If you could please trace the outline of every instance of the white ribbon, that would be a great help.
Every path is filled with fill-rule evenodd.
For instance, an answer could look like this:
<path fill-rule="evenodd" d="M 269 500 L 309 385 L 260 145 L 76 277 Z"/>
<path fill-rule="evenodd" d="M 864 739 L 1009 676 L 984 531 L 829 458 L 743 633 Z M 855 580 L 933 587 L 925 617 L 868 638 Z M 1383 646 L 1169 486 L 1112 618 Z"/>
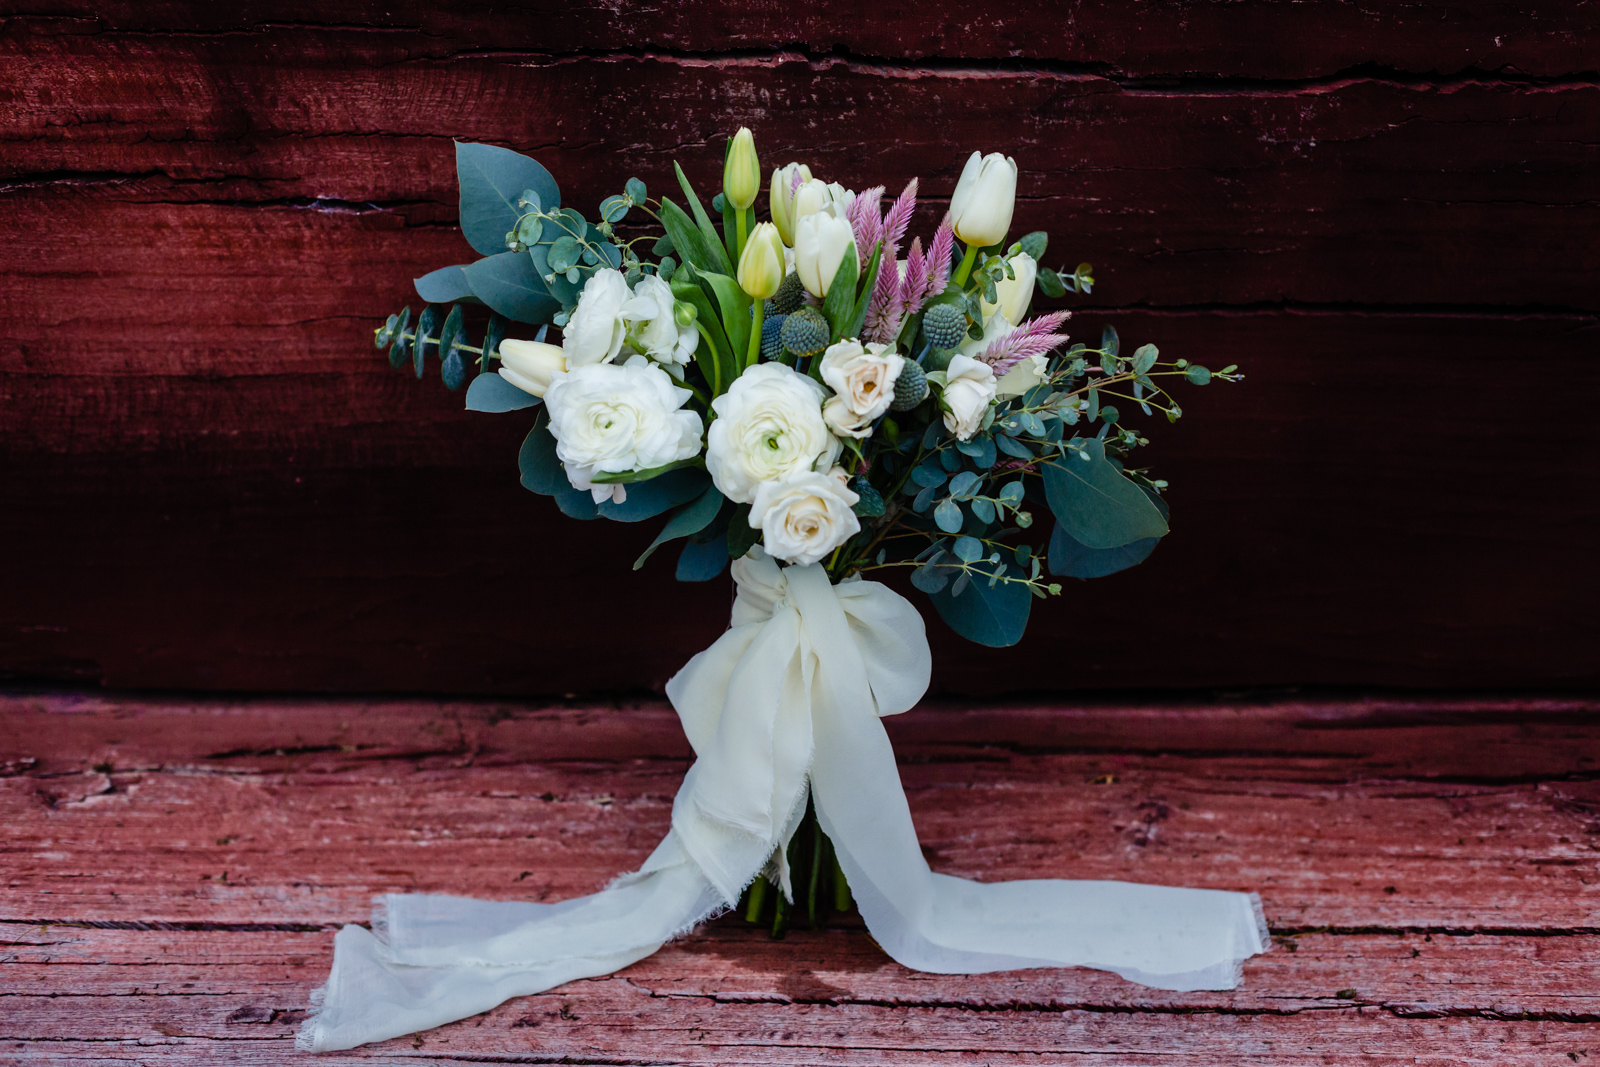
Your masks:
<path fill-rule="evenodd" d="M 1036 967 L 1083 966 L 1112 971 L 1133 982 L 1171 990 L 1228 989 L 1238 984 L 1242 960 L 1269 947 L 1258 899 L 1252 894 L 1100 881 L 1036 880 L 984 883 L 932 873 L 921 852 L 881 716 L 910 710 L 926 690 L 932 664 L 921 616 L 907 601 L 880 584 L 858 580 L 832 585 L 820 566 L 782 568 L 758 552 L 732 565 L 738 589 L 731 629 L 669 681 L 667 690 L 697 756 L 673 804 L 672 829 L 641 869 L 595 894 L 551 905 L 422 895 L 380 897 L 372 931 L 349 924 L 336 935 L 333 970 L 296 1042 L 302 1050 L 335 1051 L 435 1027 L 572 980 L 611 973 L 655 952 L 664 942 L 731 906 L 792 835 L 805 809 L 807 786 L 868 929 L 888 954 L 906 967 L 936 973 L 974 973 Z"/>

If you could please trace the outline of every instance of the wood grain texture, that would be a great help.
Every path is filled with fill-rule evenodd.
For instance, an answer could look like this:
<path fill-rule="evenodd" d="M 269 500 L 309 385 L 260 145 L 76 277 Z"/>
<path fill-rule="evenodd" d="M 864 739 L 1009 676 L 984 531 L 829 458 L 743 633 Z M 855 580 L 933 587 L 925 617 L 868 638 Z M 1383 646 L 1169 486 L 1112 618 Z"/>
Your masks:
<path fill-rule="evenodd" d="M 909 972 L 885 958 L 854 919 L 775 943 L 736 920 L 721 920 L 621 973 L 514 1000 L 484 1016 L 340 1057 L 386 1063 L 548 1062 L 716 1064 L 1067 1063 L 1455 1064 L 1513 1065 L 1576 1062 L 1596 1053 L 1600 794 L 1594 789 L 1600 739 L 1592 702 L 1408 700 L 1337 703 L 926 707 L 889 721 L 917 828 L 934 868 L 987 880 L 1035 875 L 1124 879 L 1261 891 L 1275 943 L 1234 992 L 1169 993 L 1079 969 L 946 977 Z M 551 901 L 591 890 L 644 858 L 663 829 L 687 756 L 670 711 L 657 703 L 629 706 L 243 700 L 222 703 L 62 694 L 0 696 L 0 874 L 6 888 L 0 915 L 0 1063 L 283 1063 L 310 990 L 325 977 L 337 924 L 363 920 L 372 893 L 420 890 Z"/>
<path fill-rule="evenodd" d="M 690 53 L 787 50 L 817 54 L 841 53 L 879 60 L 1007 60 L 1030 65 L 1071 64 L 1128 76 L 1316 77 L 1357 66 L 1382 66 L 1420 74 L 1455 74 L 1467 68 L 1546 77 L 1600 69 L 1599 16 L 1588 3 L 1557 5 L 1479 0 L 1366 7 L 1329 0 L 1286 5 L 1265 0 L 1198 3 L 1140 0 L 1111 5 L 1075 0 L 1032 0 L 979 10 L 951 0 L 787 4 L 726 0 L 679 5 L 630 0 L 520 3 L 512 14 L 499 4 L 402 2 L 333 5 L 296 0 L 255 0 L 219 5 L 195 0 L 106 3 L 11 0 L 1 8 L 31 32 L 96 34 L 114 31 L 153 33 L 269 32 L 288 24 L 417 32 L 428 37 L 427 54 L 442 57 L 492 46 L 556 56 L 639 50 Z"/>
<path fill-rule="evenodd" d="M 1005 147 L 1025 168 L 1017 227 L 1052 230 L 1051 261 L 1093 260 L 1101 282 L 1069 328 L 1082 338 L 1115 321 L 1125 336 L 1210 365 L 1243 364 L 1246 383 L 1186 392 L 1183 424 L 1153 426 L 1151 460 L 1171 482 L 1176 532 L 1147 565 L 1040 608 L 1023 651 L 972 651 L 933 623 L 940 691 L 1284 685 L 1577 688 L 1596 685 L 1595 475 L 1600 203 L 1594 185 L 1600 105 L 1588 4 L 1536 11 L 1513 5 L 1422 6 L 1381 13 L 1317 4 L 1023 5 L 981 20 L 958 7 L 782 12 L 768 6 L 527 9 L 511 19 L 490 6 L 10 4 L 0 35 L 0 473 L 0 675 L 160 688 L 499 693 L 633 692 L 655 688 L 724 626 L 728 586 L 672 583 L 670 553 L 637 576 L 626 569 L 653 530 L 568 521 L 515 485 L 518 418 L 467 415 L 441 387 L 392 373 L 367 345 L 370 325 L 409 297 L 412 276 L 471 255 L 456 230 L 450 137 L 487 139 L 537 153 L 579 206 L 592 206 L 629 172 L 664 190 L 675 157 L 706 183 L 717 137 L 751 123 L 770 157 L 804 155 L 831 177 L 922 178 L 930 228 L 966 149 Z M 1064 641 L 1071 653 L 1048 665 L 1026 650 Z M 623 599 L 637 609 L 618 631 L 610 606 Z"/>

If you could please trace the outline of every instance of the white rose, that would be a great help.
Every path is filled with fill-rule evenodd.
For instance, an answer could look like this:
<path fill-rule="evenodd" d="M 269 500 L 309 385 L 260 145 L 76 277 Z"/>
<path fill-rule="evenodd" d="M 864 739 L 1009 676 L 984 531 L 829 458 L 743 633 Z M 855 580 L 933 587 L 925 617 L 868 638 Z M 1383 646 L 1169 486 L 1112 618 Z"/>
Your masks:
<path fill-rule="evenodd" d="M 991 402 L 995 398 L 997 385 L 993 372 L 989 365 L 965 355 L 959 354 L 953 357 L 946 371 L 946 382 L 942 391 L 943 420 L 946 427 L 959 440 L 969 440 L 980 427 Z"/>
<path fill-rule="evenodd" d="M 779 480 L 765 481 L 757 487 L 750 511 L 749 525 L 762 531 L 764 549 L 770 556 L 800 565 L 815 563 L 860 531 L 860 523 L 852 509 L 860 497 L 846 486 L 846 473 L 836 468 L 828 473 L 808 471 L 789 475 Z"/>
<path fill-rule="evenodd" d="M 796 225 L 795 268 L 805 289 L 819 299 L 825 297 L 839 268 L 846 256 L 853 257 L 858 273 L 860 268 L 860 256 L 854 242 L 854 230 L 847 219 L 819 212 L 800 218 Z"/>
<path fill-rule="evenodd" d="M 1002 279 L 996 283 L 997 303 L 993 305 L 981 299 L 982 314 L 987 317 L 998 311 L 1012 325 L 1020 324 L 1029 307 L 1037 277 L 1037 263 L 1028 253 L 1019 251 L 1008 260 L 1015 277 Z"/>
<path fill-rule="evenodd" d="M 864 346 L 858 340 L 846 339 L 832 345 L 824 352 L 820 365 L 821 378 L 843 401 L 850 412 L 869 423 L 884 414 L 893 400 L 895 384 L 905 364 L 905 359 L 886 344 L 870 343 Z"/>
<path fill-rule="evenodd" d="M 832 396 L 824 404 L 822 410 L 823 417 L 830 430 L 840 437 L 865 438 L 871 434 L 874 419 L 853 412 L 842 396 Z"/>
<path fill-rule="evenodd" d="M 557 442 L 557 453 L 574 488 L 590 490 L 597 502 L 611 498 L 619 503 L 626 498 L 623 485 L 593 485 L 595 474 L 647 470 L 698 455 L 703 425 L 699 413 L 679 409 L 693 394 L 676 386 L 664 370 L 635 355 L 625 364 L 589 364 L 555 376 L 545 396 L 550 429 Z"/>
<path fill-rule="evenodd" d="M 563 331 L 563 349 L 570 368 L 614 361 L 626 339 L 627 323 L 623 318 L 623 307 L 632 299 L 624 276 L 617 270 L 604 268 L 595 272 L 581 291 L 577 304 Z"/>
<path fill-rule="evenodd" d="M 634 286 L 632 297 L 622 307 L 620 316 L 626 324 L 626 343 L 632 348 L 661 363 L 682 366 L 691 361 L 701 336 L 694 323 L 681 327 L 676 320 L 676 302 L 669 284 L 658 276 L 646 275 Z"/>
<path fill-rule="evenodd" d="M 1022 360 L 1000 377 L 997 383 L 997 399 L 1003 399 L 1021 395 L 1038 385 L 1044 380 L 1049 368 L 1049 357 L 1042 354 L 1035 354 Z"/>
<path fill-rule="evenodd" d="M 838 457 L 842 445 L 829 431 L 821 412 L 824 390 L 819 383 L 781 363 L 759 363 L 745 370 L 725 393 L 711 401 L 716 417 L 709 428 L 706 465 L 718 490 L 735 503 L 750 502 L 759 483 L 817 469 L 828 469 Z"/>

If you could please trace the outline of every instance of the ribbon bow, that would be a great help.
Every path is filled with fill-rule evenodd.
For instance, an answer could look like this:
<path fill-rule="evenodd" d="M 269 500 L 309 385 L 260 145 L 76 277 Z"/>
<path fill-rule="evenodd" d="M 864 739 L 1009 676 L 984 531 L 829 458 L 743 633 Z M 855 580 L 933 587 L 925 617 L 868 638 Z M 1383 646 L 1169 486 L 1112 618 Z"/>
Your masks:
<path fill-rule="evenodd" d="M 819 565 L 781 568 L 758 550 L 732 565 L 738 591 L 730 629 L 675 676 L 666 687 L 697 757 L 675 799 L 671 831 L 641 868 L 596 894 L 551 905 L 422 895 L 380 897 L 372 931 L 346 925 L 336 937 L 334 968 L 296 1042 L 303 1050 L 336 1050 L 410 1033 L 488 1010 L 511 997 L 619 970 L 730 906 L 792 834 L 805 809 L 807 788 L 869 931 L 889 955 L 908 968 L 939 973 L 972 973 L 1049 966 L 1089 966 L 1165 990 L 1226 989 L 1237 984 L 1243 959 L 1268 948 L 1265 924 L 1255 895 L 1102 881 L 1037 880 L 981 883 L 931 872 L 920 850 L 890 744 L 879 717 L 911 709 L 926 690 L 932 665 L 921 615 L 905 600 L 879 583 L 856 580 L 833 585 Z"/>

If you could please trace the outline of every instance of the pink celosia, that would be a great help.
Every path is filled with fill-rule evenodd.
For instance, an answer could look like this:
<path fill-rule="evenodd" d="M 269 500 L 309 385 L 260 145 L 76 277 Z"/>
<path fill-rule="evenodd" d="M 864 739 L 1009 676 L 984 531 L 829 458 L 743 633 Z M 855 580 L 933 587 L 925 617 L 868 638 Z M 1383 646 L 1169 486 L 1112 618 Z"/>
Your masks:
<path fill-rule="evenodd" d="M 944 290 L 948 282 L 952 255 L 954 246 L 954 234 L 952 222 L 947 212 L 929 248 L 927 255 L 929 263 L 927 287 L 923 295 L 924 300 L 931 298 Z"/>
<path fill-rule="evenodd" d="M 1069 338 L 1067 334 L 1054 332 L 1071 316 L 1069 310 L 1050 313 L 1027 321 L 993 341 L 979 356 L 980 361 L 988 363 L 998 377 L 1025 360 L 1037 355 L 1045 355 Z"/>
<path fill-rule="evenodd" d="M 899 332 L 905 316 L 900 273 L 898 267 L 898 246 L 903 237 L 916 203 L 917 180 L 913 178 L 881 220 L 876 219 L 880 190 L 872 190 L 872 209 L 870 214 L 874 221 L 877 239 L 882 241 L 882 258 L 867 312 L 864 333 L 865 339 L 885 343 L 892 342 Z"/>
<path fill-rule="evenodd" d="M 877 186 L 857 194 L 846 213 L 855 234 L 857 247 L 865 261 L 880 239 L 882 226 L 879 207 L 884 190 L 884 186 Z"/>

